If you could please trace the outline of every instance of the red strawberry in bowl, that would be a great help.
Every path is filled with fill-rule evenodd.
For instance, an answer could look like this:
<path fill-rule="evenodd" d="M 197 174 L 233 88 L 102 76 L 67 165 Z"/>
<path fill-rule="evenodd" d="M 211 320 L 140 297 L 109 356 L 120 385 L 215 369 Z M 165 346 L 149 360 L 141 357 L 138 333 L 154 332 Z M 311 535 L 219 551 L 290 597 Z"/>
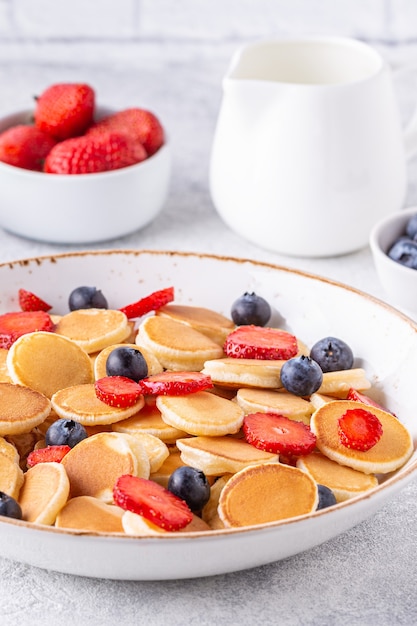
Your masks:
<path fill-rule="evenodd" d="M 103 172 L 122 168 L 142 161 L 148 157 L 143 146 L 137 142 L 130 140 L 127 136 L 116 133 L 107 132 L 97 136 L 91 135 L 72 138 L 57 144 L 49 154 L 45 162 L 44 171 L 48 173 L 59 174 L 82 174 Z"/>
<path fill-rule="evenodd" d="M 52 136 L 32 125 L 19 124 L 4 131 L 0 134 L 0 161 L 14 166 L 29 170 L 38 171 L 42 171 L 45 159 L 57 142 Z"/>
<path fill-rule="evenodd" d="M 83 134 L 92 123 L 93 119 L 95 103 L 95 92 L 89 85 L 81 83 L 60 83 L 49 86 L 36 100 L 36 105 L 34 114 L 36 127 L 59 140 L 63 140 Z"/>
<path fill-rule="evenodd" d="M 88 134 L 99 135 L 104 132 L 113 131 L 123 133 L 142 144 L 145 148 L 149 156 L 155 153 L 164 143 L 164 130 L 157 116 L 151 112 L 140 108 L 130 108 L 112 114 L 100 120 L 88 130 Z"/>

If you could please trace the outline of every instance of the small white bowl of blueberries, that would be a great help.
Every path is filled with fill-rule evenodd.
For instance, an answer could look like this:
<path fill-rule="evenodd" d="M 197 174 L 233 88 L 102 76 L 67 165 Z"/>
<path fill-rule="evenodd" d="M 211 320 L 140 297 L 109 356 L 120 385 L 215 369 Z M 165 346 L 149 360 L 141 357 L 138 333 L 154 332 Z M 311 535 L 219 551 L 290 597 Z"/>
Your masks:
<path fill-rule="evenodd" d="M 390 298 L 392 304 L 412 316 L 417 315 L 417 206 L 413 206 L 386 217 L 375 225 L 370 236 L 370 245 L 377 273 L 382 286 Z"/>

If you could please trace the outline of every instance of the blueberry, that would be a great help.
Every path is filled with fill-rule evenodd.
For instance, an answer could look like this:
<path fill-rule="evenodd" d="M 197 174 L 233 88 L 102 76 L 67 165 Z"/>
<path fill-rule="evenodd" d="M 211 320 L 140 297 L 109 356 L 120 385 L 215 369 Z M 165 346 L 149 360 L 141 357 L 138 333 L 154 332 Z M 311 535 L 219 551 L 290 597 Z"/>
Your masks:
<path fill-rule="evenodd" d="M 388 256 L 395 261 L 401 264 L 413 269 L 417 269 L 417 241 L 413 241 L 413 240 L 406 237 L 400 237 L 391 247 L 388 251 Z"/>
<path fill-rule="evenodd" d="M 196 513 L 200 512 L 209 499 L 210 495 L 210 486 L 203 471 L 189 466 L 181 466 L 175 470 L 171 475 L 168 482 L 168 490 L 170 491 L 186 502 L 190 509 Z"/>
<path fill-rule="evenodd" d="M 135 380 L 136 382 L 148 376 L 148 365 L 143 355 L 139 349 L 128 347 L 118 347 L 111 351 L 106 362 L 106 374 L 109 376 L 123 376 Z"/>
<path fill-rule="evenodd" d="M 263 298 L 253 293 L 246 292 L 232 304 L 231 311 L 231 317 L 236 325 L 248 325 L 265 326 L 271 317 L 271 308 L 268 302 Z"/>
<path fill-rule="evenodd" d="M 12 497 L 4 492 L 0 491 L 0 515 L 3 516 L 16 519 L 22 519 L 22 511 L 20 506 L 18 502 Z"/>
<path fill-rule="evenodd" d="M 280 376 L 282 384 L 287 391 L 297 396 L 309 396 L 318 390 L 322 383 L 323 377 L 323 373 L 317 362 L 308 356 L 301 355 L 285 361 L 282 367 Z"/>
<path fill-rule="evenodd" d="M 69 297 L 69 309 L 72 311 L 80 309 L 98 308 L 105 309 L 109 307 L 106 299 L 103 295 L 101 291 L 96 289 L 96 287 L 80 286 L 72 291 Z"/>
<path fill-rule="evenodd" d="M 414 214 L 414 215 L 410 217 L 406 225 L 405 231 L 407 235 L 410 239 L 414 239 L 416 237 L 417 233 L 417 214 Z"/>
<path fill-rule="evenodd" d="M 336 498 L 332 490 L 326 486 L 318 484 L 318 500 L 317 511 L 337 504 Z"/>
<path fill-rule="evenodd" d="M 316 361 L 320 366 L 323 372 L 328 372 L 351 369 L 353 367 L 354 357 L 352 350 L 342 339 L 330 336 L 319 340 L 312 346 L 310 353 L 310 357 Z"/>
<path fill-rule="evenodd" d="M 53 422 L 46 432 L 45 435 L 45 441 L 46 445 L 67 445 L 72 448 L 77 444 L 88 436 L 84 426 L 70 419 L 58 419 L 57 421 Z"/>

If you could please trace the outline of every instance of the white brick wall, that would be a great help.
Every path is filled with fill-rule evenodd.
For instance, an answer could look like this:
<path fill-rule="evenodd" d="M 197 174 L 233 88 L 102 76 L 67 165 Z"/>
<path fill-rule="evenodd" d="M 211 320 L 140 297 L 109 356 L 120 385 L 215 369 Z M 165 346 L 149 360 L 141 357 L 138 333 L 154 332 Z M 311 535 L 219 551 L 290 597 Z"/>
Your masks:
<path fill-rule="evenodd" d="M 417 0 L 64 0 L 0 0 L 0 44 L 38 40 L 69 41 L 89 40 L 99 42 L 104 40 L 187 39 L 223 40 L 285 34 L 324 33 L 355 36 L 382 41 L 406 41 L 417 38 Z"/>
<path fill-rule="evenodd" d="M 0 61 L 24 60 L 55 63 L 70 62 L 76 56 L 89 62 L 101 62 L 107 58 L 115 62 L 124 60 L 127 64 L 136 57 L 141 44 L 189 44 L 194 46 L 215 45 L 231 46 L 254 38 L 287 35 L 320 34 L 353 36 L 365 40 L 395 55 L 414 55 L 417 50 L 417 0 L 0 0 Z M 404 44 L 399 47 L 395 43 Z"/>

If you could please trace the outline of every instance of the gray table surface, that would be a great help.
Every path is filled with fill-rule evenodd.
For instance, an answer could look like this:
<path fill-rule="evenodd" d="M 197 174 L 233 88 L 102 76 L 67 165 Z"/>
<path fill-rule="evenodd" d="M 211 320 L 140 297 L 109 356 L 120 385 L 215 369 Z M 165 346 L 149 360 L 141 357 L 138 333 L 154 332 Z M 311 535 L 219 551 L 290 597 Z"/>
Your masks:
<path fill-rule="evenodd" d="M 180 625 L 197 621 L 201 626 L 212 624 L 252 624 L 267 623 L 298 626 L 343 624 L 356 625 L 417 624 L 417 484 L 415 480 L 373 517 L 346 533 L 316 548 L 286 560 L 247 571 L 201 579 L 163 582 L 128 582 L 81 578 L 42 570 L 0 558 L 0 624 L 163 624 Z M 86 57 L 63 61 L 58 67 L 49 62 L 24 60 L 0 64 L 0 114 L 30 106 L 31 96 L 54 82 L 86 80 L 95 87 L 100 102 L 116 108 L 144 105 L 158 113 L 168 129 L 173 144 L 174 170 L 169 198 L 160 216 L 143 230 L 121 239 L 88 248 L 146 248 L 208 252 L 257 259 L 306 270 L 350 284 L 388 301 L 379 284 L 368 248 L 339 258 L 313 259 L 286 257 L 260 249 L 243 240 L 224 225 L 212 206 L 208 186 L 208 167 L 211 143 L 221 95 L 221 79 L 233 48 L 233 44 L 199 46 L 191 59 L 190 48 L 173 43 L 161 48 L 149 43 L 133 58 L 109 61 Z M 77 246 L 60 246 L 26 240 L 0 230 L 0 262 L 26 257 L 77 249 Z M 417 204 L 417 169 L 414 161 L 409 167 L 409 186 L 406 205 Z M 404 112 L 409 110 L 413 92 L 403 81 L 399 95 Z"/>

